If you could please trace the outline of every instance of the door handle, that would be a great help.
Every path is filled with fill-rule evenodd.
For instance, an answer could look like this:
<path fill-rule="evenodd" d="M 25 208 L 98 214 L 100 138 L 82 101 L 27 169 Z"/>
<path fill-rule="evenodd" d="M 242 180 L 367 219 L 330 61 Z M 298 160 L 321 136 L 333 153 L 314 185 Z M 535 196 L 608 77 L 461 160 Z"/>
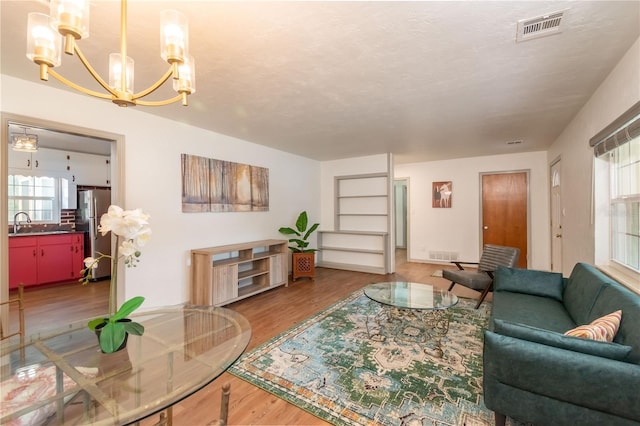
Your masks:
<path fill-rule="evenodd" d="M 555 236 L 556 238 L 560 238 L 563 236 L 560 234 L 556 234 Z"/>
<path fill-rule="evenodd" d="M 485 225 L 484 227 L 483 225 L 483 229 L 485 230 L 488 230 L 489 228 L 489 227 Z"/>

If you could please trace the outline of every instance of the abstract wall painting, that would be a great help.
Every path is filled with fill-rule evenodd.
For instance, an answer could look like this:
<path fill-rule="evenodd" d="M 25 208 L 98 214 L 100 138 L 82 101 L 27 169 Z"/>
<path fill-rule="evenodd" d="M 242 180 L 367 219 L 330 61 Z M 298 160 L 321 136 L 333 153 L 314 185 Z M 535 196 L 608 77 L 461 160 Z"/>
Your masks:
<path fill-rule="evenodd" d="M 182 212 L 236 212 L 269 211 L 269 169 L 245 164 L 208 158 L 186 154 L 181 154 L 182 192 Z"/>
<path fill-rule="evenodd" d="M 442 181 L 440 182 L 432 182 L 432 208 L 451 208 L 452 200 L 452 181 Z"/>

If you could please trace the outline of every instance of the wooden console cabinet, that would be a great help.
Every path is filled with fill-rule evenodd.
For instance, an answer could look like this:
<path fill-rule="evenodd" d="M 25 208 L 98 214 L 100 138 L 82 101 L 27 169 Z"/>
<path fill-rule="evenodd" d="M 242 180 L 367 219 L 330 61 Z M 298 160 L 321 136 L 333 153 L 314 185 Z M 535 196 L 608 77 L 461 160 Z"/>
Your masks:
<path fill-rule="evenodd" d="M 191 250 L 191 258 L 192 266 L 190 302 L 195 305 L 208 305 L 221 306 L 262 292 L 281 285 L 288 285 L 288 265 L 287 258 L 288 248 L 286 240 L 262 240 L 251 242 Z"/>

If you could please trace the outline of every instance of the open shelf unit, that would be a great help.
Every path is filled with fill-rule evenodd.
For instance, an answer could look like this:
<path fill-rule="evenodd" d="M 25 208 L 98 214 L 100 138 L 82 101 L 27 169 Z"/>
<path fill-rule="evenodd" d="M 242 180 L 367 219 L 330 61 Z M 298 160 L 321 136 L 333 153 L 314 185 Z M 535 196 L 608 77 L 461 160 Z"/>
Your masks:
<path fill-rule="evenodd" d="M 335 177 L 335 230 L 318 230 L 318 244 L 320 249 L 318 257 L 318 266 L 375 273 L 385 274 L 389 272 L 388 255 L 388 237 L 390 224 L 389 187 L 389 178 L 387 173 L 368 174 L 341 176 Z"/>
<path fill-rule="evenodd" d="M 261 240 L 252 242 L 197 249 L 191 250 L 192 268 L 191 291 L 190 303 L 197 305 L 208 305 L 221 306 L 262 292 L 278 286 L 288 284 L 287 257 L 287 240 Z"/>
<path fill-rule="evenodd" d="M 320 266 L 336 269 L 343 269 L 363 272 L 385 274 L 389 268 L 386 258 L 387 232 L 342 231 L 319 231 L 318 243 L 321 248 L 320 255 L 321 259 Z"/>

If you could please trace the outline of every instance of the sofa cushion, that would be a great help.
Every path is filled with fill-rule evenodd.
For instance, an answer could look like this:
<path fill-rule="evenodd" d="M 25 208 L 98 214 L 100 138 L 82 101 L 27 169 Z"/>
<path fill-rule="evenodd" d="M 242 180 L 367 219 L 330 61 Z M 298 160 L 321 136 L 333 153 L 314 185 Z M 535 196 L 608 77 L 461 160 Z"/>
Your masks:
<path fill-rule="evenodd" d="M 569 315 L 561 302 L 551 298 L 510 292 L 497 292 L 493 294 L 492 319 L 501 319 L 510 321 L 561 333 L 576 326 L 576 324 Z"/>
<path fill-rule="evenodd" d="M 623 312 L 619 330 L 613 341 L 622 344 L 633 347 L 630 357 L 630 361 L 640 364 L 640 295 L 637 294 L 617 283 L 607 287 L 603 290 L 593 306 L 592 315 L 595 318 L 619 309 Z"/>
<path fill-rule="evenodd" d="M 494 291 L 507 291 L 523 293 L 539 296 L 549 297 L 559 301 L 563 301 L 563 278 L 561 273 L 513 268 L 502 267 L 498 267 L 495 273 L 494 287 Z"/>
<path fill-rule="evenodd" d="M 562 334 L 522 324 L 518 324 L 507 321 L 499 320 L 495 320 L 494 327 L 494 332 L 504 335 L 559 348 L 607 358 L 622 361 L 628 357 L 632 348 L 628 346 L 612 343 L 588 340 L 576 337 L 566 336 Z"/>
<path fill-rule="evenodd" d="M 582 325 L 567 331 L 564 335 L 604 342 L 612 342 L 619 328 L 622 315 L 622 310 L 618 310 L 612 313 L 596 319 L 587 325 Z"/>
<path fill-rule="evenodd" d="M 576 324 L 587 324 L 597 317 L 610 313 L 612 309 L 594 317 L 591 312 L 596 300 L 603 288 L 611 285 L 614 281 L 592 266 L 585 263 L 577 263 L 574 267 L 570 276 L 567 282 L 563 297 L 565 306 L 569 314 Z M 612 310 L 620 309 L 618 307 Z"/>

